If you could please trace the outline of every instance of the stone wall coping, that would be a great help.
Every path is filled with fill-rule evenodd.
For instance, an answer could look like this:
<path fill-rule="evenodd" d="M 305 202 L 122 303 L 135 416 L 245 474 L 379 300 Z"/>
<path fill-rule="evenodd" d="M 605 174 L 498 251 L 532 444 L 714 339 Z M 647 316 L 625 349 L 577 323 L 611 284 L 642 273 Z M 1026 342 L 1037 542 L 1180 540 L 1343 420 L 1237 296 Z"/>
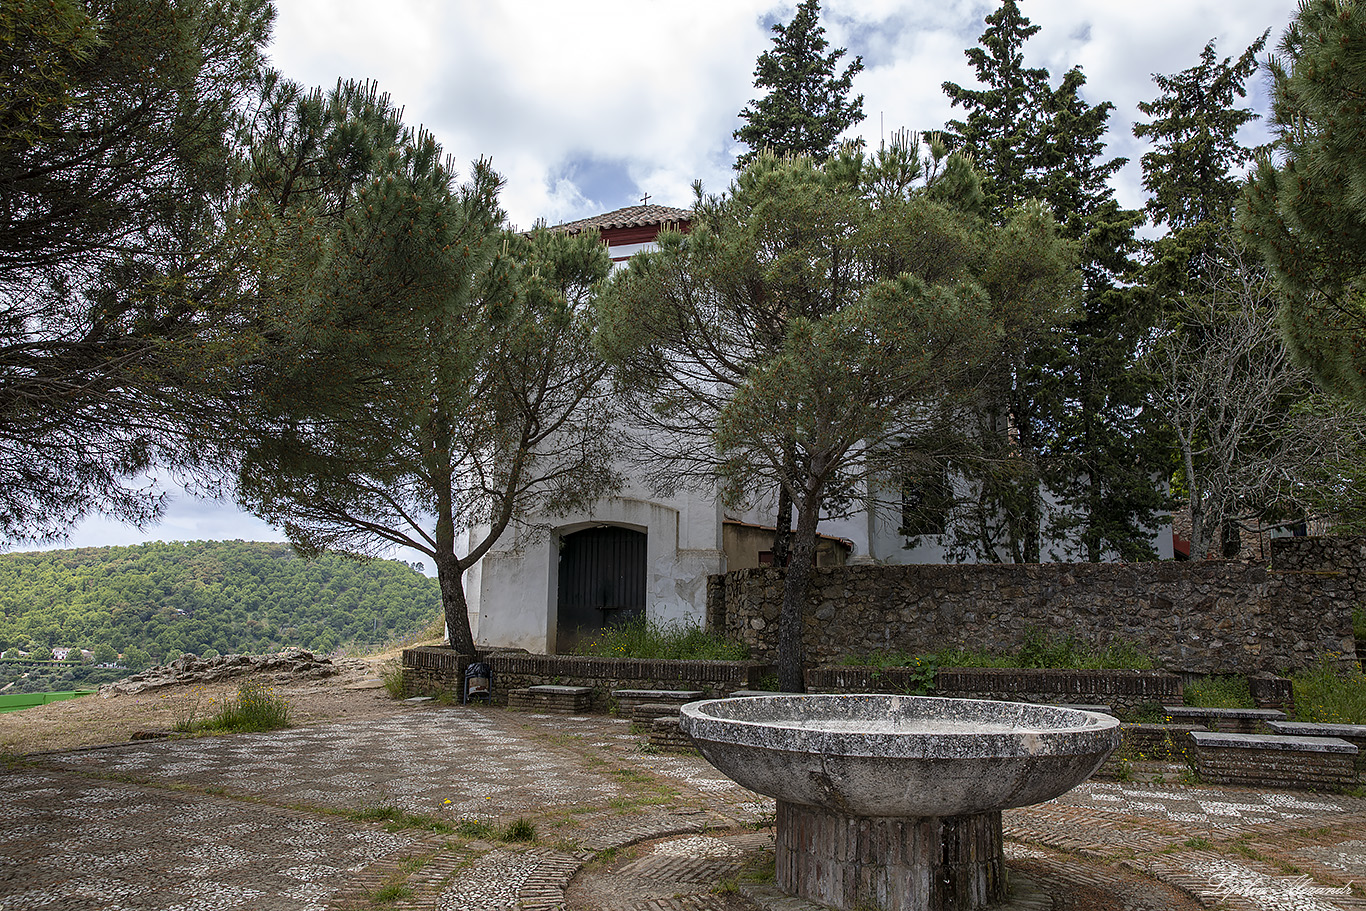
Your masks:
<path fill-rule="evenodd" d="M 543 655 L 512 653 L 494 653 L 487 659 L 497 677 L 511 674 L 614 679 L 644 679 L 698 682 L 747 680 L 752 670 L 771 666 L 766 662 L 747 660 L 740 661 L 612 658 L 591 656 Z"/>
<path fill-rule="evenodd" d="M 534 685 L 524 689 L 531 693 L 540 693 L 552 695 L 574 695 L 591 694 L 593 688 L 585 686 L 541 685 Z"/>
<path fill-rule="evenodd" d="M 1188 734 L 1199 748 L 1225 748 L 1273 750 L 1277 751 L 1338 753 L 1354 755 L 1359 751 L 1355 745 L 1339 738 L 1327 737 L 1312 737 L 1192 731 Z"/>
<path fill-rule="evenodd" d="M 1284 711 L 1276 709 L 1213 708 L 1186 706 L 1163 706 L 1163 711 L 1172 718 L 1201 718 L 1248 719 L 1270 722 L 1287 720 Z"/>
<path fill-rule="evenodd" d="M 642 689 L 615 689 L 611 691 L 614 697 L 631 699 L 642 698 L 699 700 L 703 697 L 704 692 L 700 690 L 664 690 Z"/>
<path fill-rule="evenodd" d="M 1281 721 L 1272 721 L 1267 723 L 1267 727 L 1276 734 L 1310 736 L 1349 737 L 1366 738 L 1366 725 L 1354 724 Z"/>

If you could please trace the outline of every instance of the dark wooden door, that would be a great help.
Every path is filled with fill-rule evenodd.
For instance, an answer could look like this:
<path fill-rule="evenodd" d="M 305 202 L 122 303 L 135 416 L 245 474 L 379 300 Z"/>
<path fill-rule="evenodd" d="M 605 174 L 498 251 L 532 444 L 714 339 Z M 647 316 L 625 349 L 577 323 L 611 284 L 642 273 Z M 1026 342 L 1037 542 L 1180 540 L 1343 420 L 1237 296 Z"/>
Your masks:
<path fill-rule="evenodd" d="M 559 558 L 557 610 L 557 651 L 562 654 L 570 652 L 581 637 L 594 635 L 606 627 L 635 620 L 643 616 L 645 608 L 647 534 L 619 527 L 609 526 L 581 531 L 563 537 Z"/>

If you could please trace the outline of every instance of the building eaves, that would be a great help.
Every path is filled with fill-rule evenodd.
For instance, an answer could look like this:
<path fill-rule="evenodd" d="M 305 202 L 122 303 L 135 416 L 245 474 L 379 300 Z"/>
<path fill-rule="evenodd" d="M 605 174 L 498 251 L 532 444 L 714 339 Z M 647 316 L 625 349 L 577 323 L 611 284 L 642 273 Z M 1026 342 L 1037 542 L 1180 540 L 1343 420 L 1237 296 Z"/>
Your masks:
<path fill-rule="evenodd" d="M 657 205 L 636 205 L 572 222 L 554 226 L 551 230 L 575 235 L 585 230 L 594 229 L 599 231 L 671 224 L 690 221 L 691 214 L 689 210 Z"/>

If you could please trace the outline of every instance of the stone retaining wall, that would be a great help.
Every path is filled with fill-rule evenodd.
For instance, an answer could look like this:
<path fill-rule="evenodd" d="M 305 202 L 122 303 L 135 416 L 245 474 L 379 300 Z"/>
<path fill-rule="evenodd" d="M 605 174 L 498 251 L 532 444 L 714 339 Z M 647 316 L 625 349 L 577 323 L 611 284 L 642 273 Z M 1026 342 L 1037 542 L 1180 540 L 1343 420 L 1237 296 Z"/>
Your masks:
<path fill-rule="evenodd" d="M 586 686 L 593 688 L 592 711 L 610 711 L 612 689 L 702 690 L 708 698 L 724 696 L 734 691 L 754 688 L 774 669 L 769 664 L 752 661 L 689 661 L 534 655 L 517 652 L 494 652 L 485 658 L 493 673 L 493 701 L 506 705 L 509 690 L 538 685 Z M 403 651 L 404 677 L 412 692 L 449 692 L 458 696 L 463 685 L 463 672 L 470 659 L 440 647 L 422 647 Z"/>
<path fill-rule="evenodd" d="M 463 678 L 466 667 L 472 661 L 471 657 L 457 654 L 453 649 L 445 647 L 422 646 L 402 650 L 402 671 L 405 691 L 411 694 L 433 695 L 445 692 L 457 699 L 463 697 Z"/>
<path fill-rule="evenodd" d="M 1336 653 L 1349 663 L 1355 647 L 1351 626 L 1352 607 L 1366 600 L 1366 537 L 1343 539 L 1293 538 L 1272 541 L 1273 569 L 1260 565 L 1219 561 L 1104 564 L 843 566 L 814 570 L 804 623 L 807 665 L 834 664 L 848 656 L 893 651 L 923 653 L 953 646 L 1001 653 L 1016 651 L 1033 630 L 1058 638 L 1070 635 L 1089 644 L 1129 643 L 1157 660 L 1167 671 L 1191 674 L 1274 674 L 1309 666 L 1323 654 Z M 712 577 L 708 587 L 708 627 L 748 646 L 758 660 L 775 661 L 783 570 L 759 567 Z"/>

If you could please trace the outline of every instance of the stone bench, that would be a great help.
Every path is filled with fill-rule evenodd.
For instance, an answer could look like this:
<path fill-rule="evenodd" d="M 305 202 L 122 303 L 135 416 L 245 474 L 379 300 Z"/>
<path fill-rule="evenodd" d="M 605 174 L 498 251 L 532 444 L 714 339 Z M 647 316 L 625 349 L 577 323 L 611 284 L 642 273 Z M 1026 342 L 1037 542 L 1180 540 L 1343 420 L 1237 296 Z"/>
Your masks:
<path fill-rule="evenodd" d="M 585 686 L 538 685 L 508 691 L 508 709 L 563 714 L 583 714 L 591 711 L 592 701 L 592 688 Z"/>
<path fill-rule="evenodd" d="M 1357 767 L 1359 772 L 1366 771 L 1366 725 L 1307 722 L 1274 721 L 1267 724 L 1268 729 L 1277 734 L 1305 737 L 1323 737 L 1338 738 L 1353 744 L 1358 748 Z"/>
<path fill-rule="evenodd" d="M 705 694 L 702 690 L 657 690 L 635 689 L 613 689 L 612 695 L 619 717 L 633 717 L 636 706 L 647 703 L 666 703 L 681 705 L 703 699 Z"/>
<path fill-rule="evenodd" d="M 679 723 L 679 715 L 657 717 L 651 724 L 649 743 L 652 748 L 664 751 L 675 752 L 695 752 L 696 748 L 690 738 L 681 729 Z"/>
<path fill-rule="evenodd" d="M 1195 768 L 1201 779 L 1210 783 L 1298 789 L 1344 789 L 1354 787 L 1358 781 L 1356 772 L 1357 746 L 1339 738 L 1195 731 L 1187 735 L 1193 743 Z"/>
<path fill-rule="evenodd" d="M 679 716 L 681 704 L 669 703 L 648 702 L 636 705 L 631 712 L 630 719 L 633 724 L 642 725 L 648 727 L 658 718 L 665 717 L 670 717 L 676 720 Z"/>
<path fill-rule="evenodd" d="M 1215 708 L 1180 706 L 1164 706 L 1163 711 L 1169 718 L 1169 723 L 1203 725 L 1210 731 L 1250 734 L 1261 733 L 1268 722 L 1287 720 L 1284 711 L 1272 709 Z"/>
<path fill-rule="evenodd" d="M 770 691 L 743 689 L 734 691 L 728 694 L 728 698 L 740 697 L 740 698 L 784 695 L 783 693 L 775 691 Z"/>

